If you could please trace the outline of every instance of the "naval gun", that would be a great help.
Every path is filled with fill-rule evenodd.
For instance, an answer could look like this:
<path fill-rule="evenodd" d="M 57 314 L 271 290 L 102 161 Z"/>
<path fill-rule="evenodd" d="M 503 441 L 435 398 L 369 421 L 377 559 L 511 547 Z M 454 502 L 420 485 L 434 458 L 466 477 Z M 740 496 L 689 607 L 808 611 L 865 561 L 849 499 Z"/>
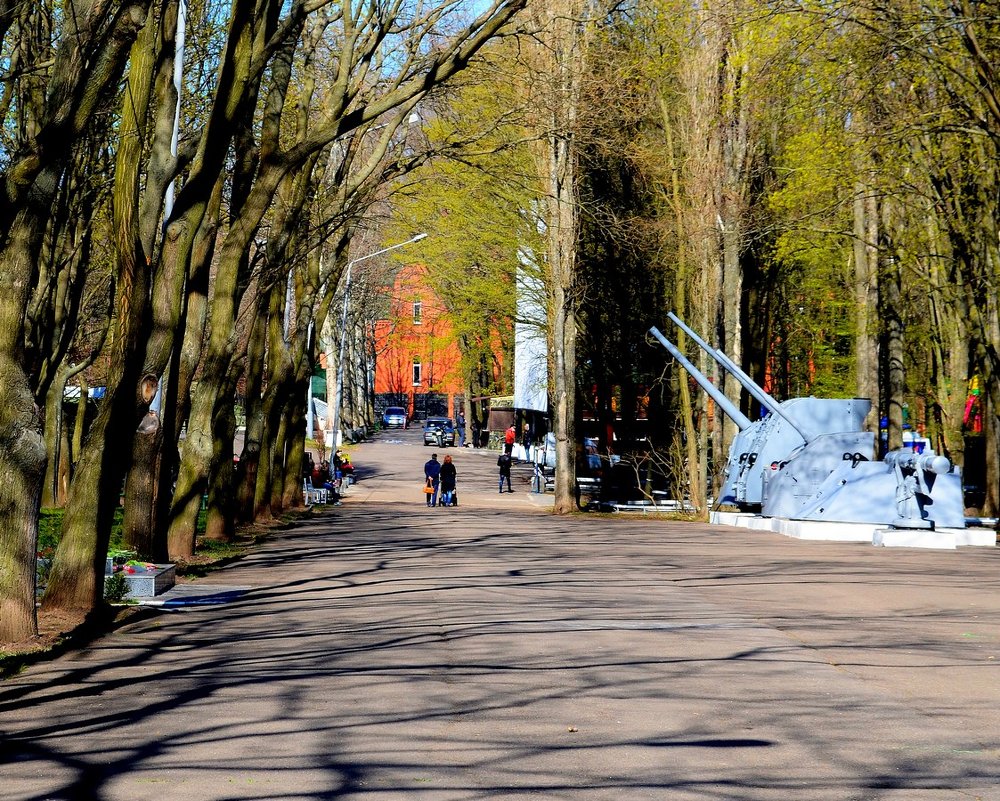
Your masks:
<path fill-rule="evenodd" d="M 862 429 L 871 405 L 869 399 L 794 398 L 778 403 L 723 352 L 710 346 L 672 312 L 667 316 L 761 404 L 767 415 L 752 422 L 654 326 L 650 331 L 739 429 L 731 445 L 718 502 L 773 517 L 848 522 L 867 522 L 907 528 L 965 527 L 961 477 L 946 458 L 930 452 L 918 454 L 906 449 L 889 453 L 883 461 L 875 461 L 875 435 Z"/>

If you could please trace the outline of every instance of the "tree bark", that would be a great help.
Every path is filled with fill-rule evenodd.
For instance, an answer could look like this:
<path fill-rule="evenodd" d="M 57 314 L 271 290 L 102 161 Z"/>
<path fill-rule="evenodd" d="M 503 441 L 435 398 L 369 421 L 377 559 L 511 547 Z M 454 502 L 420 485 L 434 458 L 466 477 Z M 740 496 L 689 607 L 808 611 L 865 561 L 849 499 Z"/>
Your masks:
<path fill-rule="evenodd" d="M 554 514 L 566 514 L 576 510 L 576 397 L 577 281 L 576 266 L 578 230 L 577 157 L 575 142 L 578 126 L 583 74 L 586 69 L 590 25 L 587 7 L 577 0 L 558 0 L 544 4 L 540 3 L 532 10 L 541 30 L 537 78 L 532 88 L 532 99 L 544 135 L 536 156 L 546 195 L 545 206 L 546 255 L 551 296 L 550 319 L 551 339 L 553 420 L 556 456 Z"/>
<path fill-rule="evenodd" d="M 878 281 L 878 226 L 877 203 L 873 190 L 860 182 L 856 187 L 853 206 L 854 232 L 853 250 L 854 272 L 856 388 L 857 397 L 871 399 L 872 409 L 866 421 L 866 427 L 871 431 L 878 431 L 879 400 L 878 385 L 878 303 L 877 297 Z"/>
<path fill-rule="evenodd" d="M 672 121 L 669 110 L 661 90 L 658 94 L 660 119 L 666 137 L 665 148 L 670 178 L 668 193 L 669 203 L 672 209 L 677 247 L 674 288 L 674 303 L 680 315 L 686 315 L 688 302 L 687 289 L 689 281 L 687 235 L 684 220 L 684 199 L 681 187 L 681 168 L 676 155 Z M 705 513 L 707 506 L 707 489 L 702 481 L 706 473 L 699 447 L 699 437 L 695 421 L 695 411 L 692 401 L 687 375 L 681 374 L 678 381 L 678 386 L 684 437 L 683 448 L 686 464 L 678 477 L 682 482 L 687 478 L 690 501 L 699 516 Z M 687 338 L 682 330 L 678 335 L 678 347 L 683 353 L 686 349 Z"/>

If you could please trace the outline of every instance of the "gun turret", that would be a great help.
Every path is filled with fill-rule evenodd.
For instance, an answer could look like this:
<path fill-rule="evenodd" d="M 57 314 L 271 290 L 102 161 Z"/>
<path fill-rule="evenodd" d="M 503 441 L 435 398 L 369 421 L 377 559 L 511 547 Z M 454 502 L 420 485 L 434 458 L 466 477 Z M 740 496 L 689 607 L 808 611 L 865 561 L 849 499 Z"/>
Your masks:
<path fill-rule="evenodd" d="M 732 504 L 745 511 L 759 511 L 766 516 L 803 520 L 874 523 L 910 529 L 960 528 L 965 526 L 961 473 L 942 455 L 901 450 L 887 454 L 884 461 L 874 461 L 875 434 L 864 430 L 864 420 L 872 404 L 866 399 L 792 398 L 779 403 L 745 373 L 720 349 L 713 349 L 672 312 L 668 316 L 770 413 L 766 417 L 752 422 L 654 327 L 649 330 L 739 428 L 730 446 L 724 480 L 717 497 L 719 505 Z"/>
<path fill-rule="evenodd" d="M 752 426 L 752 421 L 739 411 L 731 401 L 721 392 L 684 356 L 676 346 L 672 343 L 654 326 L 648 330 L 686 370 L 719 407 L 723 412 L 729 416 L 741 431 L 745 431 Z"/>
<path fill-rule="evenodd" d="M 810 438 L 797 423 L 787 416 L 777 401 L 758 385 L 726 354 L 720 349 L 713 349 L 697 334 L 671 311 L 667 316 L 690 337 L 724 369 L 728 371 L 767 411 L 780 417 L 799 434 L 803 442 L 808 442 Z"/>
<path fill-rule="evenodd" d="M 670 318 L 728 373 L 734 377 L 769 413 L 767 417 L 752 422 L 718 389 L 693 368 L 655 328 L 651 330 L 675 357 L 679 360 L 725 413 L 735 421 L 739 429 L 730 446 L 724 479 L 718 497 L 719 504 L 734 504 L 745 510 L 756 510 L 765 506 L 766 486 L 801 449 L 811 450 L 814 465 L 805 484 L 813 486 L 819 478 L 829 472 L 844 453 L 861 454 L 860 458 L 871 458 L 874 447 L 873 435 L 861 432 L 863 420 L 871 405 L 867 400 L 833 400 L 810 398 L 794 398 L 781 404 L 763 390 L 720 349 L 713 349 L 671 312 Z M 796 508 L 802 504 L 803 476 L 799 476 L 790 496 L 788 491 L 771 493 L 781 507 Z"/>

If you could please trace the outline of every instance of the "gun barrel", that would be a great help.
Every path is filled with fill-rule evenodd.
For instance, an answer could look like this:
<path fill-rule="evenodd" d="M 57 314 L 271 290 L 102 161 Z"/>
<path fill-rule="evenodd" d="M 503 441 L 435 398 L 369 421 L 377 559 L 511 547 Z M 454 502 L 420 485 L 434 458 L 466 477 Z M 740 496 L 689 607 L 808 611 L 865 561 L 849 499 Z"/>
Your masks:
<path fill-rule="evenodd" d="M 689 336 L 724 369 L 728 371 L 763 407 L 783 420 L 806 442 L 810 442 L 810 437 L 782 410 L 779 403 L 754 381 L 731 359 L 720 349 L 713 349 L 677 316 L 673 312 L 669 312 L 668 317 Z"/>
<path fill-rule="evenodd" d="M 655 326 L 650 328 L 650 333 L 659 340 L 664 347 L 688 372 L 705 392 L 709 395 L 722 411 L 730 417 L 741 431 L 750 427 L 752 422 L 689 361 L 672 342 L 671 343 Z"/>
<path fill-rule="evenodd" d="M 903 449 L 891 451 L 885 455 L 883 461 L 890 466 L 898 466 L 903 469 L 918 469 L 938 475 L 943 475 L 949 472 L 952 466 L 948 458 L 931 451 L 922 454 L 918 454 L 909 449 Z"/>

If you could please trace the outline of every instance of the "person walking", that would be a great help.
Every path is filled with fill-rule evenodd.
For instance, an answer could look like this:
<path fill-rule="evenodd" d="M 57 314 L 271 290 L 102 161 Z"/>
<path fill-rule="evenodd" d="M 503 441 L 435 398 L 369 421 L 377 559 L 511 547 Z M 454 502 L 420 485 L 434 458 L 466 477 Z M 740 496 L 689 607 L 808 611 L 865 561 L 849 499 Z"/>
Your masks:
<path fill-rule="evenodd" d="M 440 506 L 444 507 L 456 505 L 455 500 L 455 496 L 457 477 L 457 471 L 450 455 L 446 455 L 443 463 L 440 468 L 439 478 L 440 482 Z"/>
<path fill-rule="evenodd" d="M 457 422 L 459 441 L 459 447 L 465 447 L 466 441 L 466 419 L 463 412 L 459 412 L 457 418 Z"/>
<path fill-rule="evenodd" d="M 437 459 L 437 454 L 433 453 L 430 459 L 425 463 L 424 467 L 426 486 L 431 487 L 433 492 L 426 494 L 426 502 L 428 507 L 432 507 L 437 505 L 441 465 Z"/>
<path fill-rule="evenodd" d="M 511 480 L 511 465 L 512 459 L 510 453 L 504 452 L 499 455 L 497 462 L 499 469 L 499 493 L 502 494 L 505 480 L 507 485 L 507 491 L 512 493 Z"/>

